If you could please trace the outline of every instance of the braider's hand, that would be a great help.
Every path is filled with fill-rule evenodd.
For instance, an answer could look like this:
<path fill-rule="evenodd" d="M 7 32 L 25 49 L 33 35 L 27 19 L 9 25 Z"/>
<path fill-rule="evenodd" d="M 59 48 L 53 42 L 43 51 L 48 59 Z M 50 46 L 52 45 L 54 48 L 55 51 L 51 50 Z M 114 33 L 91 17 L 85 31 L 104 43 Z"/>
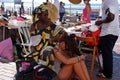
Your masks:
<path fill-rule="evenodd" d="M 54 40 L 54 38 L 50 38 L 49 41 L 50 44 L 52 44 Z"/>
<path fill-rule="evenodd" d="M 98 20 L 100 21 L 96 21 L 95 24 L 95 25 L 99 26 L 103 23 L 102 20 Z"/>
<path fill-rule="evenodd" d="M 60 50 L 56 47 L 55 46 L 54 50 L 53 50 L 55 54 Z"/>

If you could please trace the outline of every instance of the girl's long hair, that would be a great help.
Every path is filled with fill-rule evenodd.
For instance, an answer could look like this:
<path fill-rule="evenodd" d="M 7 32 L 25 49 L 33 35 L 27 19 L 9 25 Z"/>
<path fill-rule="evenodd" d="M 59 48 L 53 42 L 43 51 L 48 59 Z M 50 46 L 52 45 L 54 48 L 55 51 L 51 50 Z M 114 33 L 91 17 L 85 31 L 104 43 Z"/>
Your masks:
<path fill-rule="evenodd" d="M 76 35 L 72 34 L 68 36 L 66 36 L 60 40 L 65 42 L 65 46 L 67 52 L 68 50 L 71 54 L 72 55 L 80 55 L 80 52 L 78 48 L 77 41 L 75 40 L 75 36 Z"/>

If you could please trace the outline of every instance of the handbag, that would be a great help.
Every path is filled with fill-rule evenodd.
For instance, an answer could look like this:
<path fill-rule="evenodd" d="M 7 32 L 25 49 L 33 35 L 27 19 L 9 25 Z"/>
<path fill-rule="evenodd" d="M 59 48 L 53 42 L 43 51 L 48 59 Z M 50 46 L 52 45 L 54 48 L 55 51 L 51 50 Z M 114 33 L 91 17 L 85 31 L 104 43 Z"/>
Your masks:
<path fill-rule="evenodd" d="M 41 65 L 37 66 L 33 72 L 34 77 L 33 80 L 51 80 L 57 76 L 57 73 L 48 67 L 44 65 Z"/>

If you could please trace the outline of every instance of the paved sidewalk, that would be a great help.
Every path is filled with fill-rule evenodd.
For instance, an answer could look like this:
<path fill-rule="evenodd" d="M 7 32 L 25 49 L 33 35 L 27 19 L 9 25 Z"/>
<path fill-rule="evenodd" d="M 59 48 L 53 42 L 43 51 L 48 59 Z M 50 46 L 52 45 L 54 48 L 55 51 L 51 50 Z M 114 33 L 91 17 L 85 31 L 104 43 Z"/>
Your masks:
<path fill-rule="evenodd" d="M 120 54 L 113 52 L 113 78 L 110 80 L 120 80 Z M 95 66 L 95 70 L 93 78 L 93 80 L 107 80 L 109 79 L 105 79 L 96 77 L 96 75 L 98 72 L 98 66 Z"/>

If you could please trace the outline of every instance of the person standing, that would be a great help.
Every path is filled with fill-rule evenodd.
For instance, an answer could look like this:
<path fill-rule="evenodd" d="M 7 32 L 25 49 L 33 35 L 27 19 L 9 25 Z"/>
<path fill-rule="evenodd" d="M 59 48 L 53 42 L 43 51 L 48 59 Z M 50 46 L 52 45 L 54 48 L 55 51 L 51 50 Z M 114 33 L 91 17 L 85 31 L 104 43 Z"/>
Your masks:
<path fill-rule="evenodd" d="M 23 3 L 24 4 L 22 1 L 20 9 L 20 13 L 21 15 L 25 13 L 24 7 Z"/>
<path fill-rule="evenodd" d="M 6 11 L 5 10 L 5 6 L 3 1 L 1 5 L 2 12 Z"/>
<path fill-rule="evenodd" d="M 66 3 L 60 2 L 59 11 L 59 18 L 60 16 L 59 21 L 62 22 L 62 19 L 65 13 L 65 6 L 64 8 L 65 4 Z"/>
<path fill-rule="evenodd" d="M 100 35 L 99 46 L 98 45 L 101 55 L 102 53 L 103 61 L 103 68 L 102 72 L 100 72 L 97 76 L 104 78 L 108 78 L 110 79 L 112 78 L 113 68 L 113 53 L 112 55 L 113 48 L 117 39 L 118 39 L 119 33 L 119 17 L 118 0 L 102 0 L 102 19 L 95 22 L 95 25 L 100 26 L 101 26 L 101 31 Z"/>
<path fill-rule="evenodd" d="M 81 19 L 82 22 L 89 23 L 91 22 L 90 16 L 91 12 L 91 7 L 89 1 L 91 0 L 84 0 L 85 8 L 84 7 Z"/>

